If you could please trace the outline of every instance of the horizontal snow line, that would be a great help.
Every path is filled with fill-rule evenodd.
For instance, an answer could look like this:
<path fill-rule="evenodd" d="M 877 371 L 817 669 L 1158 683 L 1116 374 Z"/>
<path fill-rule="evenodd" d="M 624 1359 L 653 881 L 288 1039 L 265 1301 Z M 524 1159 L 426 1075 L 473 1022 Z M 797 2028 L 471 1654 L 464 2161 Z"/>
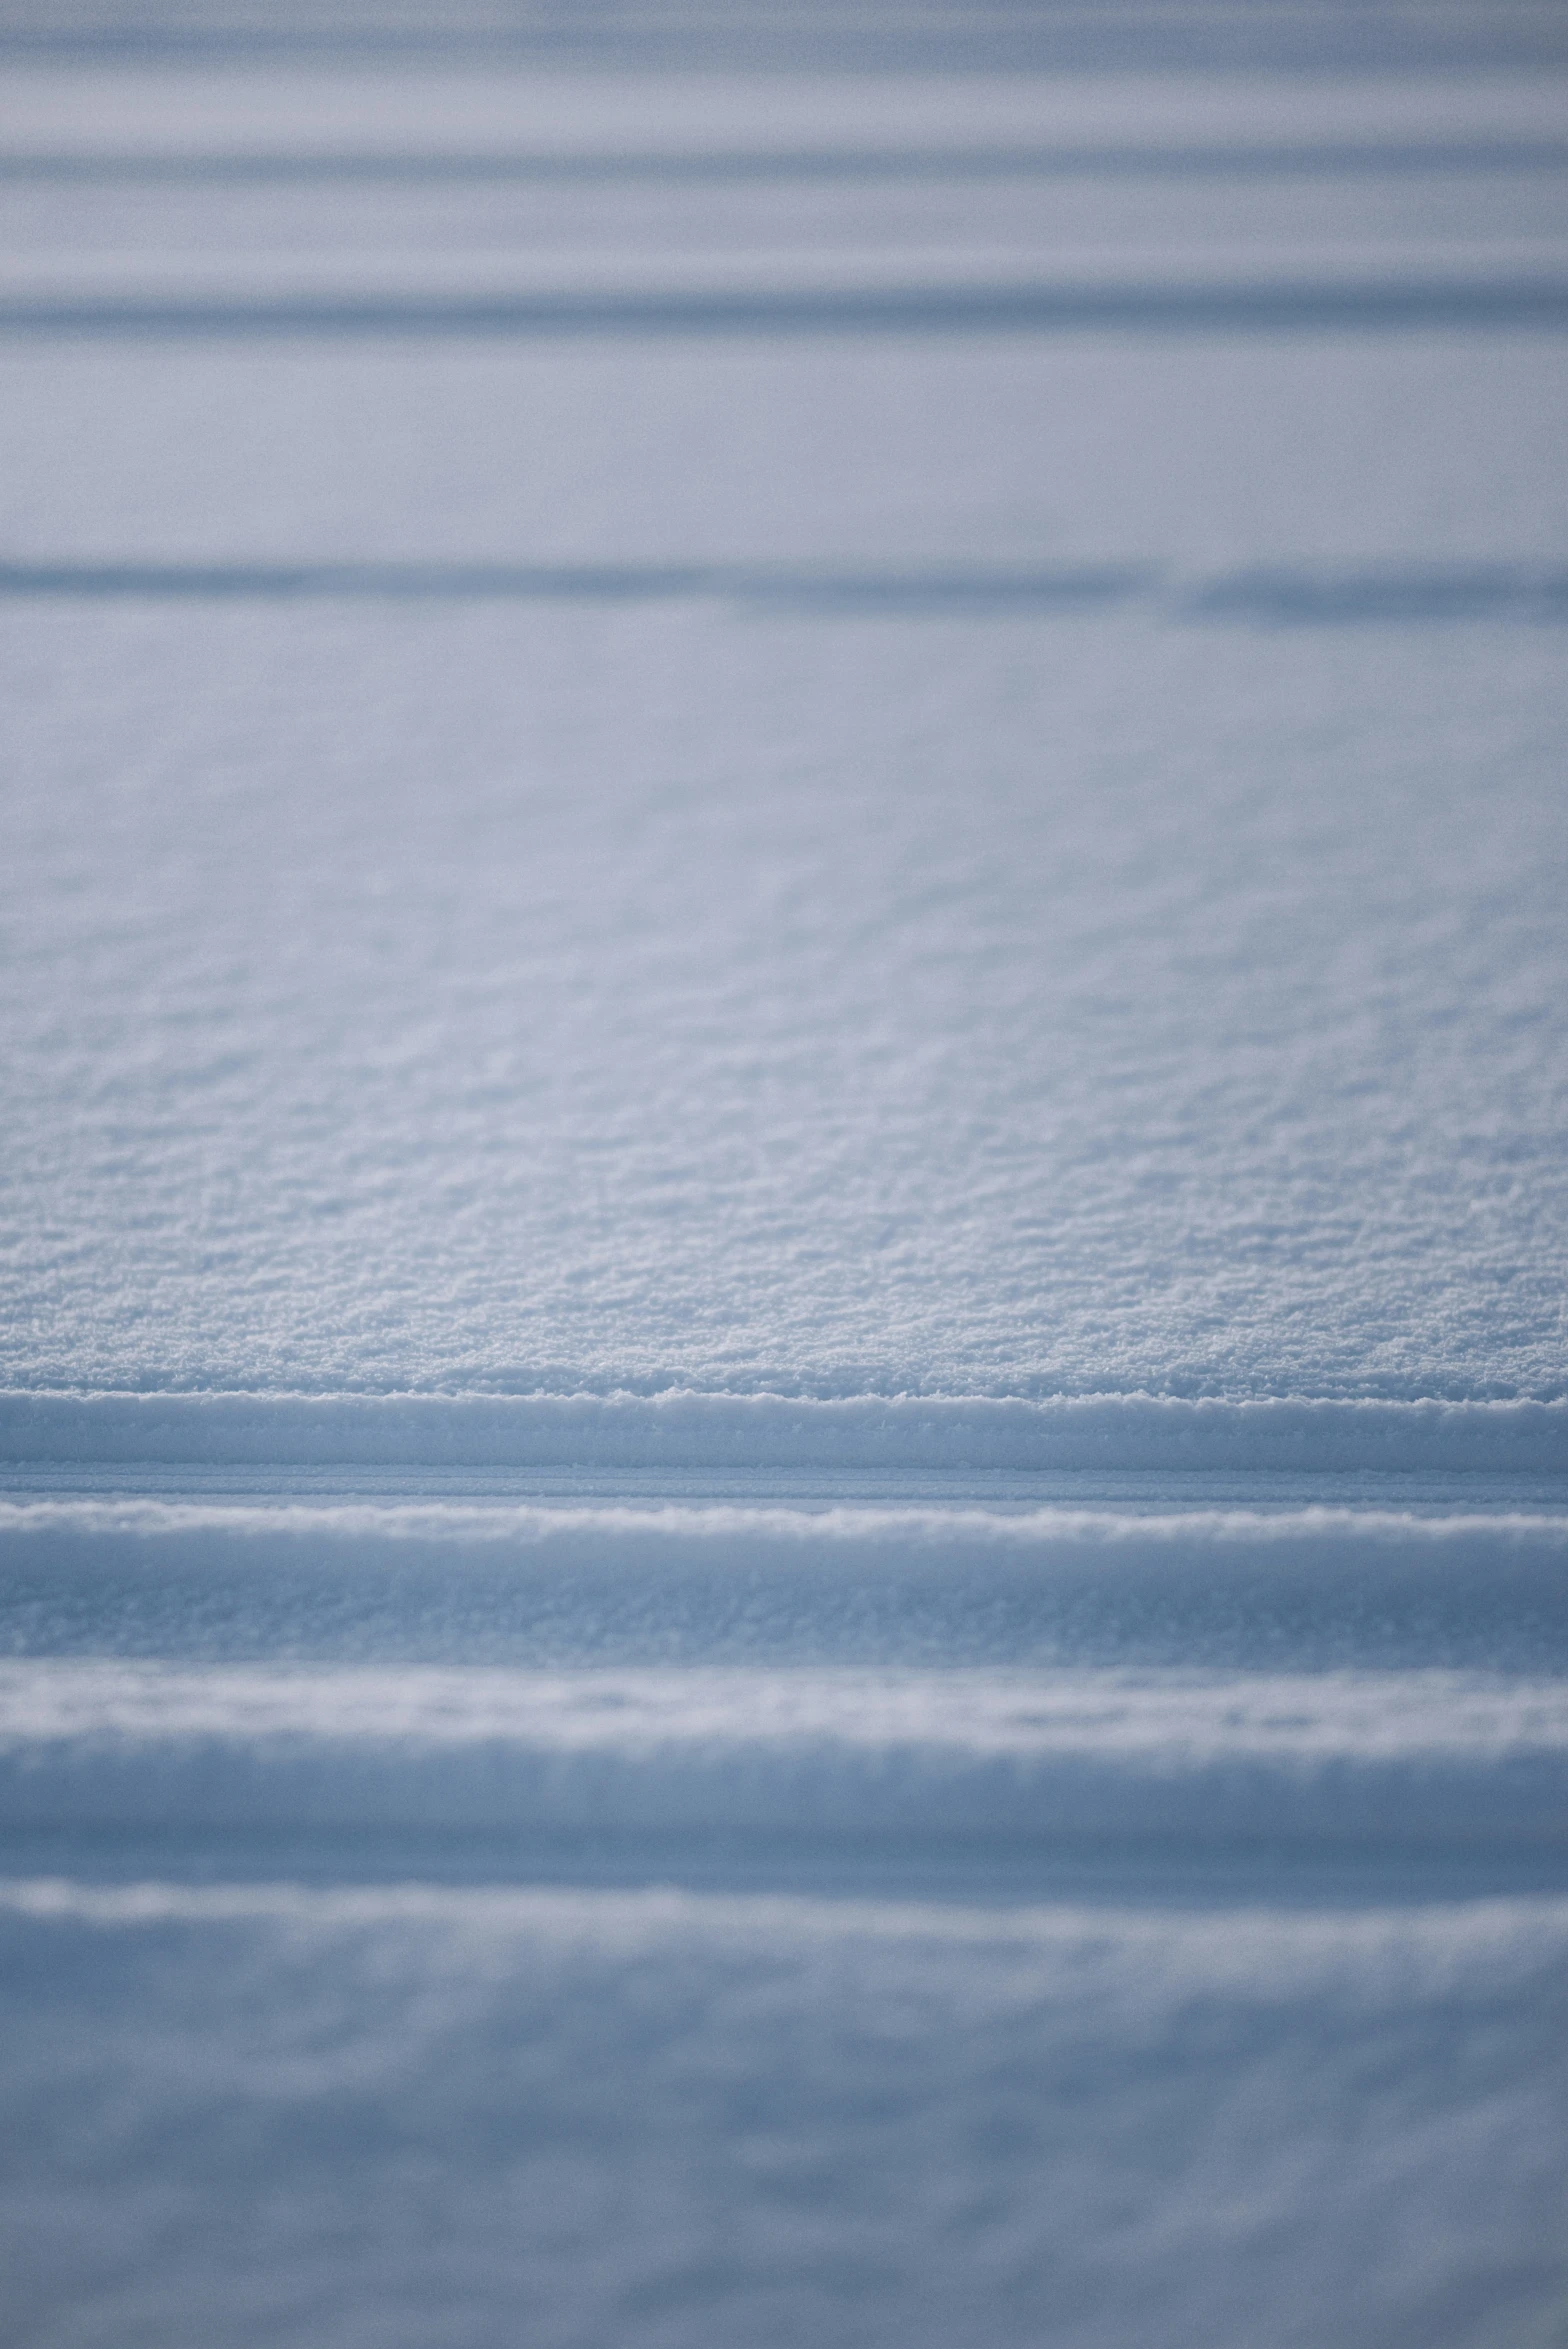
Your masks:
<path fill-rule="evenodd" d="M 430 1752 L 495 1744 L 542 1752 L 631 1755 L 826 1746 L 879 1754 L 905 1750 L 1020 1761 L 1087 1754 L 1181 1771 L 1227 1757 L 1264 1755 L 1303 1762 L 1463 1758 L 1491 1766 L 1519 1755 L 1568 1757 L 1568 1681 L 1443 1670 L 1345 1670 L 1321 1673 L 1071 1666 L 1028 1670 L 674 1667 L 558 1671 L 479 1666 L 178 1665 L 99 1659 L 0 1660 L 0 1749 L 13 1754 L 41 1744 L 109 1740 L 128 1750 L 219 1738 L 247 1745 L 284 1736 Z"/>
<path fill-rule="evenodd" d="M 270 336 L 599 336 L 1024 333 L 1109 329 L 1148 333 L 1320 332 L 1568 327 L 1568 278 L 1532 274 L 1511 278 L 1390 278 L 1359 283 L 1260 279 L 1256 283 L 1026 284 L 991 288 L 958 283 L 910 287 L 689 292 L 683 290 L 475 295 L 434 291 L 381 296 L 353 291 L 245 296 L 158 294 L 53 295 L 0 292 L 0 331 L 9 334 L 235 337 Z"/>
<path fill-rule="evenodd" d="M 1036 567 L 953 566 L 850 570 L 808 566 L 696 564 L 547 564 L 436 561 L 168 562 L 0 561 L 0 598 L 259 600 L 507 600 L 591 604 L 716 600 L 759 611 L 922 617 L 1069 611 L 1150 598 L 1177 617 L 1309 625 L 1517 618 L 1535 621 L 1568 620 L 1568 569 L 1500 563 L 1365 567 L 1349 571 L 1281 566 L 1168 585 L 1150 568 L 1107 565 Z"/>
<path fill-rule="evenodd" d="M 900 181 L 1093 178 L 1270 179 L 1352 174 L 1375 177 L 1552 172 L 1568 169 L 1568 142 L 1549 138 L 1395 138 L 1271 141 L 909 145 L 694 146 L 684 149 L 506 147 L 403 150 L 300 145 L 217 149 L 15 145 L 0 157 L 0 182 L 245 186 L 308 183 L 730 183 Z"/>
<path fill-rule="evenodd" d="M 398 1883 L 324 1887 L 289 1881 L 196 1884 L 152 1879 L 114 1885 L 31 1874 L 0 1879 L 0 1916 L 12 1921 L 124 1931 L 239 1926 L 283 1929 L 294 1946 L 389 1929 L 448 1945 L 459 1968 L 474 1947 L 543 1945 L 628 1955 L 696 1943 L 755 1950 L 876 1943 L 1012 1956 L 1032 1967 L 1062 1968 L 1065 1986 L 1078 1993 L 1087 1975 L 1147 2003 L 1222 1987 L 1271 2001 L 1349 1973 L 1363 1995 L 1380 1981 L 1396 2006 L 1425 1991 L 1451 1991 L 1468 1982 L 1494 2000 L 1519 1979 L 1560 1967 L 1568 1953 L 1568 1899 L 1544 1894 L 1332 1912 L 1255 1906 L 1240 1929 L 1234 1914 L 1053 1902 L 990 1908 L 904 1899 L 876 1900 L 771 1892 Z M 377 1958 L 393 1963 L 394 1948 L 382 1939 Z"/>
<path fill-rule="evenodd" d="M 0 1666 L 0 1825 L 16 1828 L 118 1822 L 176 1827 L 365 1826 L 508 1830 L 524 1836 L 735 1834 L 926 1842 L 965 1837 L 1012 1845 L 1064 1838 L 1568 1849 L 1568 1684 L 1495 1682 L 1457 1673 L 1217 1674 L 1067 1670 L 1016 1672 L 601 1671 L 558 1674 L 508 1670 L 179 1668 L 56 1661 Z"/>
<path fill-rule="evenodd" d="M 1042 1555 L 1077 1550 L 1202 1553 L 1216 1546 L 1277 1552 L 1400 1549 L 1439 1560 L 1451 1553 L 1527 1551 L 1568 1560 L 1568 1515 L 1539 1512 L 1415 1512 L 1350 1505 L 1268 1510 L 1194 1508 L 1166 1513 L 1054 1507 L 1000 1512 L 969 1506 L 660 1504 L 573 1504 L 422 1502 L 238 1503 L 65 1498 L 0 1502 L 0 1544 L 63 1536 L 101 1543 L 213 1544 L 219 1540 L 369 1545 L 395 1544 L 653 1555 L 705 1549 L 782 1557 L 822 1548 L 841 1564 L 855 1552 L 890 1554 L 922 1549 L 963 1554 L 989 1549 Z"/>
<path fill-rule="evenodd" d="M 1363 59 L 1341 59 L 1338 73 L 1284 77 L 1231 55 L 1218 76 L 1191 55 L 1179 69 L 1094 75 L 985 66 L 975 55 L 955 74 L 949 60 L 840 74 L 820 37 L 842 8 L 817 11 L 815 53 L 805 73 L 749 70 L 706 54 L 695 69 L 647 55 L 573 62 L 569 43 L 551 58 L 466 60 L 457 49 L 446 65 L 418 73 L 323 55 L 210 63 L 205 69 L 81 72 L 68 64 L 17 66 L 0 91 L 5 145 L 10 152 L 390 155 L 400 159 L 522 153 L 577 158 L 638 154 L 919 153 L 963 151 L 1384 148 L 1556 144 L 1564 138 L 1561 72 L 1492 56 L 1488 73 L 1460 78 L 1441 65 L 1367 74 Z M 974 43 L 976 10 L 962 9 L 963 45 Z M 1175 11 L 1189 28 L 1192 8 L 1182 0 Z M 712 15 L 734 18 L 734 0 Z"/>
<path fill-rule="evenodd" d="M 1513 616 L 1542 618 L 1568 616 L 1568 573 L 1508 565 L 1372 566 L 1351 570 L 1280 566 L 1245 571 L 1193 585 L 1180 597 L 1178 609 L 1190 616 L 1299 624 L 1410 621 Z"/>
<path fill-rule="evenodd" d="M 182 150 L 197 144 L 227 151 L 306 146 L 338 151 L 469 152 L 504 146 L 579 152 L 840 145 L 868 148 L 1087 142 L 1119 144 L 1522 139 L 1562 137 L 1562 73 L 1498 59 L 1487 76 L 1458 79 L 1442 67 L 1369 75 L 1353 64 L 1337 75 L 1282 78 L 1257 65 L 1216 76 L 1200 63 L 1179 71 L 1084 78 L 1006 69 L 954 75 L 943 66 L 841 76 L 825 58 L 803 75 L 603 58 L 574 66 L 564 48 L 553 62 L 465 63 L 425 73 L 304 58 L 259 69 L 247 62 L 172 76 L 162 69 L 84 73 L 68 65 L 19 67 L 0 93 L 8 140 L 19 145 Z M 841 14 L 839 0 L 823 0 L 822 16 Z M 1190 16 L 1190 0 L 1169 0 L 1178 15 Z M 964 0 L 964 29 L 972 29 L 973 5 Z"/>
<path fill-rule="evenodd" d="M 1184 330 L 1568 324 L 1568 256 L 1557 246 L 1514 243 L 1492 247 L 1402 243 L 1364 249 L 1088 251 L 1062 257 L 1010 251 L 806 254 L 767 250 L 742 255 L 561 254 L 527 262 L 505 254 L 457 253 L 433 265 L 382 252 L 257 256 L 247 262 L 37 254 L 0 268 L 0 326 L 9 331 L 172 333 L 738 333 L 1044 331 L 1098 326 Z"/>
<path fill-rule="evenodd" d="M 0 596 L 258 598 L 457 598 L 599 603 L 712 598 L 765 607 L 906 611 L 1032 608 L 1116 601 L 1149 586 L 1150 574 L 1127 566 L 833 570 L 805 566 L 581 564 L 573 565 L 430 562 L 247 563 L 92 563 L 32 561 L 0 564 Z M 1523 585 L 1524 597 L 1568 610 L 1568 576 L 1543 573 Z M 1483 592 L 1508 585 L 1479 566 L 1473 576 Z"/>
<path fill-rule="evenodd" d="M 237 1507 L 159 1502 L 48 1501 L 0 1508 L 0 1645 L 15 1655 L 233 1662 L 265 1657 L 332 1662 L 579 1667 L 758 1664 L 780 1667 L 1052 1664 L 1058 1661 L 1271 1665 L 1283 1653 L 1319 1669 L 1359 1662 L 1550 1669 L 1568 1654 L 1568 1516 L 1418 1515 L 1351 1509 L 1197 1511 L 1164 1517 L 1060 1509 L 1014 1515 L 973 1509 L 376 1505 Z"/>
<path fill-rule="evenodd" d="M 797 1399 L 769 1393 L 734 1395 L 675 1390 L 653 1395 L 326 1394 L 60 1392 L 0 1390 L 0 1459 L 12 1462 L 215 1463 L 644 1468 L 1405 1470 L 1568 1471 L 1568 1401 L 1192 1400 L 1140 1394 L 1024 1399 L 970 1397 Z"/>
<path fill-rule="evenodd" d="M 416 64 L 430 78 L 489 70 L 497 81 L 530 69 L 546 86 L 564 71 L 709 77 L 728 96 L 742 76 L 793 81 L 866 78 L 870 113 L 892 75 L 929 78 L 944 71 L 960 89 L 971 75 L 1014 76 L 1028 97 L 1046 78 L 1171 80 L 1184 96 L 1204 71 L 1252 94 L 1265 78 L 1326 82 L 1336 96 L 1350 79 L 1448 75 L 1460 86 L 1535 69 L 1549 89 L 1563 62 L 1559 13 L 1541 0 L 1515 0 L 1512 6 L 1363 6 L 1354 10 L 1142 0 L 1135 7 L 954 6 L 755 6 L 724 0 L 600 10 L 500 10 L 489 0 L 417 8 L 335 0 L 262 7 L 160 0 L 132 7 L 120 0 L 39 0 L 8 12 L 0 31 L 0 54 L 24 66 L 121 68 L 180 67 L 210 77 L 248 67 L 254 73 L 358 70 L 372 76 Z"/>

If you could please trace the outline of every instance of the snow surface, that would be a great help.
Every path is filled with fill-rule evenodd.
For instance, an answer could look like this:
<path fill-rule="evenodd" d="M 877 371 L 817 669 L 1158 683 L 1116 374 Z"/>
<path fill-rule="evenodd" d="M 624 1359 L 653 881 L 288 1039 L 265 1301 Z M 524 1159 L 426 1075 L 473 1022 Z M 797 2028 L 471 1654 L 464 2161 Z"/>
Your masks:
<path fill-rule="evenodd" d="M 268 1659 L 584 1666 L 756 1662 L 787 1669 L 823 1665 L 1142 1665 L 1238 1669 L 1392 1667 L 1561 1672 L 1568 1657 L 1568 1496 L 1558 1489 L 1556 1512 L 1497 1510 L 1494 1495 L 1474 1496 L 1468 1515 L 1368 1508 L 991 1510 L 959 1506 L 554 1505 L 189 1503 L 58 1500 L 0 1504 L 8 1577 L 0 1608 L 0 1645 L 9 1654 L 191 1659 L 215 1664 Z"/>
<path fill-rule="evenodd" d="M 74 1466 L 88 1475 L 169 1463 L 191 1474 L 250 1463 L 298 1471 L 309 1464 L 410 1465 L 417 1476 L 445 1468 L 539 1470 L 568 1463 L 597 1476 L 673 1469 L 698 1475 L 793 1471 L 814 1482 L 848 1471 L 980 1475 L 979 1495 L 1000 1470 L 1023 1473 L 1040 1499 L 1039 1478 L 1050 1471 L 1294 1471 L 1351 1473 L 1390 1474 L 1568 1474 L 1568 1401 L 1461 1402 L 1284 1397 L 1237 1400 L 1132 1394 L 1025 1398 L 861 1395 L 830 1398 L 671 1390 L 648 1394 L 432 1395 L 3 1392 L 0 1399 L 0 1474 L 35 1476 Z"/>
<path fill-rule="evenodd" d="M 1549 77 L 1305 81 L 547 80 L 346 75 L 33 71 L 11 103 L 14 316 L 3 356 L 11 745 L 4 1382 L 26 1388 L 707 1390 L 712 1392 L 1546 1397 L 1563 1391 L 1563 620 L 1568 574 L 1558 339 L 1435 307 L 1419 333 L 1343 307 L 1361 288 L 1568 286 L 1568 188 Z M 985 333 L 983 304 L 1009 285 L 1119 302 L 1119 333 Z M 646 332 L 510 338 L 582 297 Z M 28 314 L 105 325 L 115 299 L 132 339 L 22 332 Z M 498 338 L 452 332 L 472 300 L 499 302 Z M 902 286 L 904 335 L 856 332 Z M 269 341 L 258 299 L 293 316 L 292 342 Z M 332 317 L 401 330 L 370 348 Z M 209 328 L 170 339 L 171 301 Z"/>
<path fill-rule="evenodd" d="M 1563 2106 L 1568 1924 L 1568 1390 L 1564 1374 L 1567 143 L 1560 20 L 1528 5 L 1324 16 L 1275 6 L 786 10 L 443 19 L 444 54 L 415 15 L 188 0 L 46 0 L 0 34 L 0 629 L 7 752 L 0 1054 L 0 2330 L 21 2349 L 784 2349 L 1557 2348 L 1568 2316 Z"/>
<path fill-rule="evenodd" d="M 1082 613 L 907 621 L 658 608 L 277 609 L 238 600 L 9 610 L 17 704 L 8 1046 L 11 1218 L 3 1373 L 13 1386 L 649 1388 L 867 1392 L 1536 1396 L 1561 1393 L 1563 1282 L 1561 651 L 1555 631 L 1494 622 L 1267 631 Z"/>
<path fill-rule="evenodd" d="M 14 1887 L 3 1904 L 7 1975 L 25 1993 L 31 2028 L 3 2039 L 11 2289 L 25 2339 L 170 2349 L 225 2340 L 365 2344 L 745 2343 L 1087 2345 L 1480 2343 L 1546 2349 L 1559 2338 L 1565 2292 L 1561 2148 L 1568 1909 L 1560 1898 L 1344 1914 L 1142 1914 L 1061 1906 L 999 1915 L 914 1905 L 642 1893 L 75 1887 L 45 1880 Z"/>
<path fill-rule="evenodd" d="M 812 1837 L 832 1850 L 892 1837 L 938 1862 L 960 1842 L 998 1857 L 1093 1838 L 1102 1848 L 1178 1835 L 1190 1851 L 1248 1842 L 1412 1852 L 1562 1855 L 1568 1839 L 1568 1693 L 1561 1680 L 1497 1680 L 1452 1672 L 1222 1673 L 1072 1667 L 1031 1672 L 658 1669 L 557 1674 L 478 1668 L 179 1667 L 52 1660 L 0 1666 L 0 1820 L 10 1827 L 144 1828 L 175 1816 L 193 1831 L 375 1827 L 507 1832 L 521 1848 L 570 1837 Z"/>

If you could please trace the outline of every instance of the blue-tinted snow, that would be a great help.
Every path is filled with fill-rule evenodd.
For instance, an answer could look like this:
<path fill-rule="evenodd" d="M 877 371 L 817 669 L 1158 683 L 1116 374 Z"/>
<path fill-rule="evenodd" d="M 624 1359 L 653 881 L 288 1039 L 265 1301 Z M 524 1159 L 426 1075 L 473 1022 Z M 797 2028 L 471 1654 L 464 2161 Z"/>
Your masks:
<path fill-rule="evenodd" d="M 73 1886 L 54 1880 L 16 1886 L 4 1903 L 5 1964 L 30 2029 L 6 2034 L 1 2068 L 12 2147 L 10 2293 L 23 2338 L 180 2349 L 225 2340 L 376 2345 L 542 2343 L 995 2344 L 997 2349 L 1231 2343 L 1554 2342 L 1562 2306 L 1563 1902 L 1513 1899 L 1345 1913 L 987 1910 L 661 1892 Z"/>
<path fill-rule="evenodd" d="M 1161 6 L 806 9 L 414 14 L 42 0 L 0 28 L 0 612 L 8 750 L 0 1379 L 0 1895 L 6 2336 L 42 2349 L 899 2345 L 1546 2349 L 1561 2337 L 1568 1467 L 1562 1297 L 1568 155 L 1560 11 Z"/>
<path fill-rule="evenodd" d="M 13 1217 L 3 1370 L 16 1387 L 697 1389 L 1485 1398 L 1560 1393 L 1562 1353 L 1562 643 L 1550 624 L 1173 625 L 1142 612 L 915 620 L 653 609 L 204 602 L 10 606 L 16 697 L 9 1034 Z"/>
<path fill-rule="evenodd" d="M 1168 1669 L 1474 1668 L 1514 1674 L 1562 1671 L 1568 1632 L 1563 1511 L 1499 1510 L 1487 1491 L 1463 1515 L 1371 1507 L 990 1510 L 928 1499 L 924 1507 L 716 1504 L 488 1506 L 446 1503 L 31 1500 L 0 1505 L 9 1570 L 0 1625 L 3 1652 L 38 1659 L 67 1654 L 212 1661 L 413 1662 L 560 1668 L 743 1661 L 785 1671 L 843 1664 L 1098 1666 L 1117 1659 Z"/>

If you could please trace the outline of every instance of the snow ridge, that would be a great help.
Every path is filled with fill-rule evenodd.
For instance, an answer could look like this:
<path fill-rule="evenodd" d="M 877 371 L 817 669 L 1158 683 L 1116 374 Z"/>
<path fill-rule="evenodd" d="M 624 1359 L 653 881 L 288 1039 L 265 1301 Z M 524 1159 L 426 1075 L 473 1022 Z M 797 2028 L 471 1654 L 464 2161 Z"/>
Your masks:
<path fill-rule="evenodd" d="M 961 1836 L 986 1849 L 1073 1839 L 1181 1838 L 1189 1849 L 1243 1841 L 1561 1853 L 1568 1819 L 1568 1699 L 1561 1683 L 1446 1672 L 1226 1673 L 1109 1670 L 975 1671 L 634 1670 L 558 1673 L 467 1668 L 192 1668 L 53 1660 L 0 1667 L 0 1828 L 105 1823 L 184 1829 L 342 1827 L 502 1832 L 520 1844 L 542 1837 L 738 1835 L 942 1846 Z"/>

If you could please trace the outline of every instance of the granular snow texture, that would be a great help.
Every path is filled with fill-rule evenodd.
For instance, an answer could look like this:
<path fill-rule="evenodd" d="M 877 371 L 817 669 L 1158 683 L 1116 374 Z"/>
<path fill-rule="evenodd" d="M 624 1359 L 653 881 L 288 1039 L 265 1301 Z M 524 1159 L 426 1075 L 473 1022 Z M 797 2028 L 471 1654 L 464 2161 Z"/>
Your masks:
<path fill-rule="evenodd" d="M 604 1387 L 1487 1396 L 1561 1392 L 1563 1325 L 1563 666 L 1557 629 L 1484 622 L 1263 630 L 1127 613 L 914 619 L 651 609 L 273 607 L 15 608 L 8 1111 L 11 1223 L 3 1374 L 12 1386 Z"/>

